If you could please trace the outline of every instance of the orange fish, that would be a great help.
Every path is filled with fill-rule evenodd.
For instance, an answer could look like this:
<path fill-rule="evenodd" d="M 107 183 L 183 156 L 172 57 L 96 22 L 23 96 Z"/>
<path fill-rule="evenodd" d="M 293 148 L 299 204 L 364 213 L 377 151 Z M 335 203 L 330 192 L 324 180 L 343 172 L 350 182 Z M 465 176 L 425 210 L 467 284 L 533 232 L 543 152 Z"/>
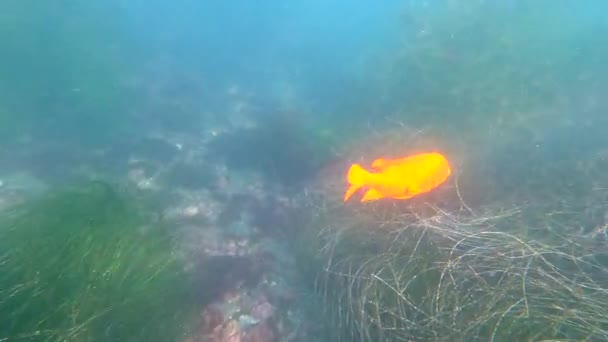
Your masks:
<path fill-rule="evenodd" d="M 350 186 L 344 196 L 344 203 L 360 188 L 366 188 L 367 190 L 360 202 L 365 202 L 384 198 L 407 199 L 432 190 L 444 182 L 451 175 L 451 168 L 446 158 L 440 153 L 433 152 L 419 154 L 404 158 L 396 159 L 376 159 L 371 166 L 378 172 L 371 172 L 366 170 L 358 164 L 354 164 L 350 167 L 347 177 Z"/>

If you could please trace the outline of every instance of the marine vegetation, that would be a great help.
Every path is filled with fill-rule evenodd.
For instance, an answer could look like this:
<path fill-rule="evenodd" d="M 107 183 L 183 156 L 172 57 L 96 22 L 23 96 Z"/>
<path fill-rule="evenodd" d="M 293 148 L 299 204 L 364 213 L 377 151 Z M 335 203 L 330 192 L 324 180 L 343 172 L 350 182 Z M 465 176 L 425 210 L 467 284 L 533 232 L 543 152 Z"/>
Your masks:
<path fill-rule="evenodd" d="M 608 340 L 608 246 L 605 233 L 608 216 L 603 205 L 604 216 L 594 224 L 589 219 L 591 207 L 580 202 L 581 196 L 588 199 L 585 203 L 606 203 L 606 192 L 594 190 L 584 182 L 574 183 L 566 189 L 554 185 L 591 175 L 596 182 L 608 181 L 601 171 L 606 168 L 603 159 L 592 154 L 580 162 L 585 167 L 570 173 L 551 173 L 551 163 L 543 166 L 552 178 L 550 183 L 538 183 L 535 178 L 509 178 L 510 187 L 515 197 L 486 196 L 483 201 L 469 201 L 473 192 L 494 190 L 475 187 L 475 183 L 486 184 L 498 179 L 493 172 L 464 172 L 456 166 L 453 175 L 444 185 L 430 192 L 409 199 L 343 204 L 342 197 L 344 187 L 342 167 L 323 171 L 302 197 L 311 210 L 311 219 L 299 238 L 309 241 L 301 244 L 301 263 L 316 280 L 314 285 L 331 328 L 328 332 L 331 341 L 487 341 Z M 408 131 L 401 131 L 400 141 L 386 140 L 386 149 L 399 144 L 407 154 L 415 149 L 416 143 L 406 143 Z M 485 164 L 487 155 L 468 158 L 469 171 Z M 528 198 L 543 199 L 542 205 L 533 206 L 516 199 L 529 192 Z M 352 160 L 373 143 L 363 142 L 345 159 Z"/>
<path fill-rule="evenodd" d="M 170 236 L 163 226 L 149 220 L 146 207 L 138 206 L 131 195 L 107 184 L 98 182 L 73 188 L 55 190 L 6 214 L 0 226 L 0 341 L 25 340 L 50 341 L 176 341 L 182 334 L 193 309 L 192 284 L 174 250 Z"/>
<path fill-rule="evenodd" d="M 603 65 L 608 55 L 607 45 L 599 42 L 608 29 L 603 18 L 591 12 L 604 13 L 608 3 L 596 1 L 592 4 L 570 3 L 557 5 L 552 1 L 513 1 L 505 2 L 452 0 L 418 1 L 404 1 L 401 51 L 386 57 L 385 70 L 379 73 L 379 85 L 399 118 L 411 124 L 434 124 L 440 127 L 449 121 L 451 130 L 458 132 L 473 126 L 483 129 L 493 137 L 505 128 L 527 126 L 531 119 L 546 116 L 548 107 L 554 105 L 575 110 L 582 116 L 597 110 L 607 75 Z"/>

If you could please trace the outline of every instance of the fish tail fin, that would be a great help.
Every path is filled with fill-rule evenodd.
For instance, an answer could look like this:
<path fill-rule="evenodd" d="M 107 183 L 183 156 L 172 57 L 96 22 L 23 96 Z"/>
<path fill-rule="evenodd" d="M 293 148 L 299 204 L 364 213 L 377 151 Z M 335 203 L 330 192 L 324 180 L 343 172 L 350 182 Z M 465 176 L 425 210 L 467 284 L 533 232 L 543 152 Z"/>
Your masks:
<path fill-rule="evenodd" d="M 369 174 L 370 173 L 357 164 L 353 164 L 350 168 L 347 175 L 347 181 L 351 184 L 344 196 L 344 203 L 358 190 L 364 185 Z"/>

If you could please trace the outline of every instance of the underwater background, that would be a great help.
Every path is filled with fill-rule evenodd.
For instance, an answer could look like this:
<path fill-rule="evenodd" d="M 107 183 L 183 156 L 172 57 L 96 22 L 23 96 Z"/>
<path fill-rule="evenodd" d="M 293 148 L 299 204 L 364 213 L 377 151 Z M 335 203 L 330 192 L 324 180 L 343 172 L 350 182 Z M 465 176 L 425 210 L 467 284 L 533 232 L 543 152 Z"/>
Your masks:
<path fill-rule="evenodd" d="M 203 341 L 208 342 L 339 341 L 608 341 L 608 66 L 608 1 L 361 0 L 225 1 L 60 0 L 49 2 L 2 0 L 0 8 L 0 341 Z M 377 157 L 400 157 L 431 150 L 442 151 L 454 168 L 448 181 L 433 191 L 408 200 L 343 201 L 348 168 L 353 162 L 368 165 Z"/>

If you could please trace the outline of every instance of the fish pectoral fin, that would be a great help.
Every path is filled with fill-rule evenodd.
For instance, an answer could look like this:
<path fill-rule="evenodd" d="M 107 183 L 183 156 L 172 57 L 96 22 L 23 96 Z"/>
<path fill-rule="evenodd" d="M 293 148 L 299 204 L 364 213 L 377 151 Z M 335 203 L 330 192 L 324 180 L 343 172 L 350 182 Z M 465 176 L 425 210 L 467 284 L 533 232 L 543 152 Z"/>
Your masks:
<path fill-rule="evenodd" d="M 384 197 L 384 195 L 378 191 L 374 189 L 369 189 L 364 195 L 362 199 L 361 198 L 361 202 L 364 202 L 376 200 L 380 199 Z"/>
<path fill-rule="evenodd" d="M 416 194 L 411 192 L 410 190 L 411 189 L 406 187 L 406 188 L 401 191 L 401 195 L 397 196 L 395 196 L 392 198 L 399 199 L 408 199 L 415 196 Z"/>

